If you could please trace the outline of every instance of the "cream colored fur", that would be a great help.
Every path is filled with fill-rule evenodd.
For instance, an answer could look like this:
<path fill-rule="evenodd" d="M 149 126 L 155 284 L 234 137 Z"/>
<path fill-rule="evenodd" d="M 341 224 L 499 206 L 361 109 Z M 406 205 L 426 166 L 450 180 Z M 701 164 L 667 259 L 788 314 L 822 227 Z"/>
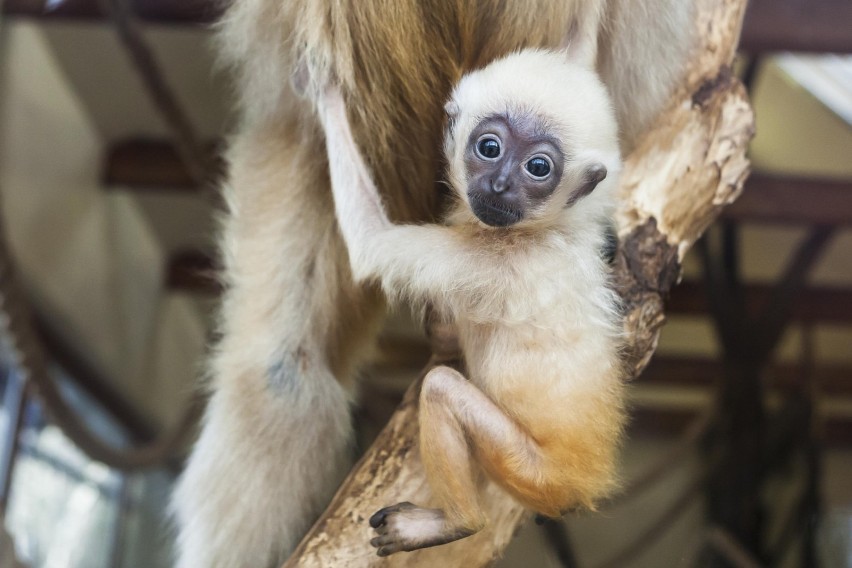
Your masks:
<path fill-rule="evenodd" d="M 583 2 L 568 0 L 511 0 L 501 3 L 434 0 L 234 0 L 219 29 L 222 58 L 234 69 L 241 116 L 228 153 L 229 173 L 223 190 L 230 207 L 221 232 L 226 292 L 217 326 L 222 338 L 207 366 L 212 400 L 200 435 L 172 501 L 179 531 L 177 566 L 184 568 L 274 566 L 287 555 L 327 502 L 349 465 L 349 401 L 352 396 L 352 375 L 370 346 L 382 313 L 382 302 L 373 291 L 352 282 L 347 255 L 335 224 L 323 143 L 312 106 L 300 101 L 291 90 L 291 77 L 301 61 L 320 81 L 330 73 L 341 79 L 357 140 L 371 167 L 392 219 L 412 221 L 436 220 L 441 214 L 440 170 L 444 103 L 461 74 L 525 46 L 572 45 L 572 34 L 597 13 L 602 34 L 597 51 L 598 68 L 614 98 L 621 128 L 623 149 L 629 149 L 672 91 L 689 48 L 691 2 L 687 0 L 622 0 Z"/>

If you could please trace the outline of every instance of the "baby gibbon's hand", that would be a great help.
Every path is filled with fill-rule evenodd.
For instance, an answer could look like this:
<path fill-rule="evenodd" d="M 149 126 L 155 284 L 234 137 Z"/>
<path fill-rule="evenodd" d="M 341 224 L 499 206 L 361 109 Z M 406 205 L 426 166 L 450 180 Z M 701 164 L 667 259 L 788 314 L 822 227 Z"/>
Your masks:
<path fill-rule="evenodd" d="M 329 127 L 329 119 L 333 117 L 341 118 L 346 116 L 345 104 L 343 96 L 339 86 L 333 83 L 329 83 L 321 88 L 318 93 L 316 103 L 320 119 L 326 129 Z"/>

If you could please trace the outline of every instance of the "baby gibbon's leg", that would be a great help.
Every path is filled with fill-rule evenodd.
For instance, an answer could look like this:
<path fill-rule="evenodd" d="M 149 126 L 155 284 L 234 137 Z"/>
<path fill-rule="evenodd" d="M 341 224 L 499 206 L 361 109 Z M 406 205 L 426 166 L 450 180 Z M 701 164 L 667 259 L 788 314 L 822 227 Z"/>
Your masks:
<path fill-rule="evenodd" d="M 401 503 L 378 511 L 369 521 L 379 535 L 371 541 L 380 556 L 434 546 L 461 539 L 480 530 L 487 523 L 477 496 L 475 460 L 507 490 L 527 504 L 546 514 L 559 516 L 558 508 L 546 501 L 542 485 L 547 481 L 542 466 L 542 452 L 535 442 L 489 398 L 457 371 L 447 367 L 440 366 L 431 370 L 424 379 L 420 396 L 420 452 L 431 487 L 443 509 L 427 509 L 408 503 Z"/>

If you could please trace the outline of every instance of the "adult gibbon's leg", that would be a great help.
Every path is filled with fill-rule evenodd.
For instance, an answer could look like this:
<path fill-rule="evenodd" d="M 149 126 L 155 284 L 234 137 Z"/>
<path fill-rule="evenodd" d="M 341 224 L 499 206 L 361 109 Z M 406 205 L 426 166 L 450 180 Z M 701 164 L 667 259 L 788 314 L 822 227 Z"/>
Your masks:
<path fill-rule="evenodd" d="M 349 467 L 351 431 L 348 390 L 334 376 L 345 380 L 353 373 L 356 353 L 366 351 L 363 338 L 368 338 L 382 306 L 373 292 L 357 289 L 351 281 L 345 249 L 336 229 L 321 139 L 309 127 L 300 135 L 296 119 L 282 125 L 250 127 L 237 136 L 228 156 L 232 168 L 225 193 L 229 206 L 222 243 L 227 289 L 218 326 L 222 337 L 208 366 L 213 393 L 204 419 L 203 430 L 176 490 L 173 504 L 180 530 L 178 568 L 277 567 L 322 510 Z"/>
<path fill-rule="evenodd" d="M 622 151 L 626 156 L 639 141 L 640 137 L 663 108 L 681 80 L 685 63 L 692 52 L 695 30 L 695 0 L 609 0 L 604 24 L 601 29 L 598 70 L 612 97 L 622 138 Z"/>

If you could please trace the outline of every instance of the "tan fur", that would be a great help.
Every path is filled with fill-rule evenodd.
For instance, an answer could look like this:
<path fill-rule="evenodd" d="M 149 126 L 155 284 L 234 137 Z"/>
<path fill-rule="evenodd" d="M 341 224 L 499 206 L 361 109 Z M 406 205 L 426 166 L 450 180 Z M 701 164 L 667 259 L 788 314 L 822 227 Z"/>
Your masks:
<path fill-rule="evenodd" d="M 520 51 L 462 78 L 448 106 L 453 109 L 453 123 L 445 147 L 451 185 L 458 198 L 447 226 L 391 224 L 352 134 L 340 91 L 331 87 L 321 96 L 320 117 L 325 129 L 336 213 L 356 279 L 378 280 L 389 295 L 428 302 L 456 323 L 470 381 L 454 370 L 439 366 L 425 377 L 420 398 L 420 452 L 430 484 L 442 508 L 436 510 L 401 504 L 379 512 L 373 524 L 379 535 L 372 541 L 382 555 L 450 542 L 477 532 L 486 523 L 476 493 L 477 465 L 525 506 L 554 518 L 571 508 L 592 506 L 614 486 L 616 453 L 624 421 L 623 393 L 618 356 L 617 325 L 618 301 L 607 285 L 607 271 L 600 252 L 621 164 L 614 113 L 606 92 L 596 75 L 581 62 L 588 61 L 582 49 L 572 52 Z M 561 177 L 545 203 L 526 210 L 522 219 L 509 227 L 489 227 L 475 217 L 467 203 L 469 172 L 466 160 L 471 132 L 495 113 L 519 126 L 532 113 L 565 152 Z M 586 197 L 570 201 L 589 167 L 604 168 L 609 173 Z"/>
<path fill-rule="evenodd" d="M 217 327 L 222 339 L 208 365 L 212 396 L 203 429 L 172 502 L 180 534 L 177 565 L 182 568 L 273 566 L 283 560 L 331 496 L 347 467 L 351 432 L 348 413 L 352 374 L 368 349 L 383 309 L 376 293 L 352 282 L 345 249 L 335 226 L 322 141 L 312 106 L 294 97 L 290 78 L 302 62 L 319 82 L 331 73 L 341 79 L 357 138 L 374 173 L 392 218 L 399 221 L 439 219 L 442 205 L 440 140 L 444 123 L 442 105 L 462 73 L 524 46 L 559 46 L 577 25 L 577 0 L 510 0 L 499 2 L 460 0 L 240 0 L 232 2 L 218 32 L 222 60 L 234 70 L 241 115 L 228 152 L 229 172 L 223 191 L 230 207 L 221 232 L 227 291 Z M 602 14 L 598 64 L 617 103 L 625 150 L 631 147 L 637 134 L 665 101 L 688 51 L 690 2 L 683 0 L 600 0 L 581 4 Z"/>

